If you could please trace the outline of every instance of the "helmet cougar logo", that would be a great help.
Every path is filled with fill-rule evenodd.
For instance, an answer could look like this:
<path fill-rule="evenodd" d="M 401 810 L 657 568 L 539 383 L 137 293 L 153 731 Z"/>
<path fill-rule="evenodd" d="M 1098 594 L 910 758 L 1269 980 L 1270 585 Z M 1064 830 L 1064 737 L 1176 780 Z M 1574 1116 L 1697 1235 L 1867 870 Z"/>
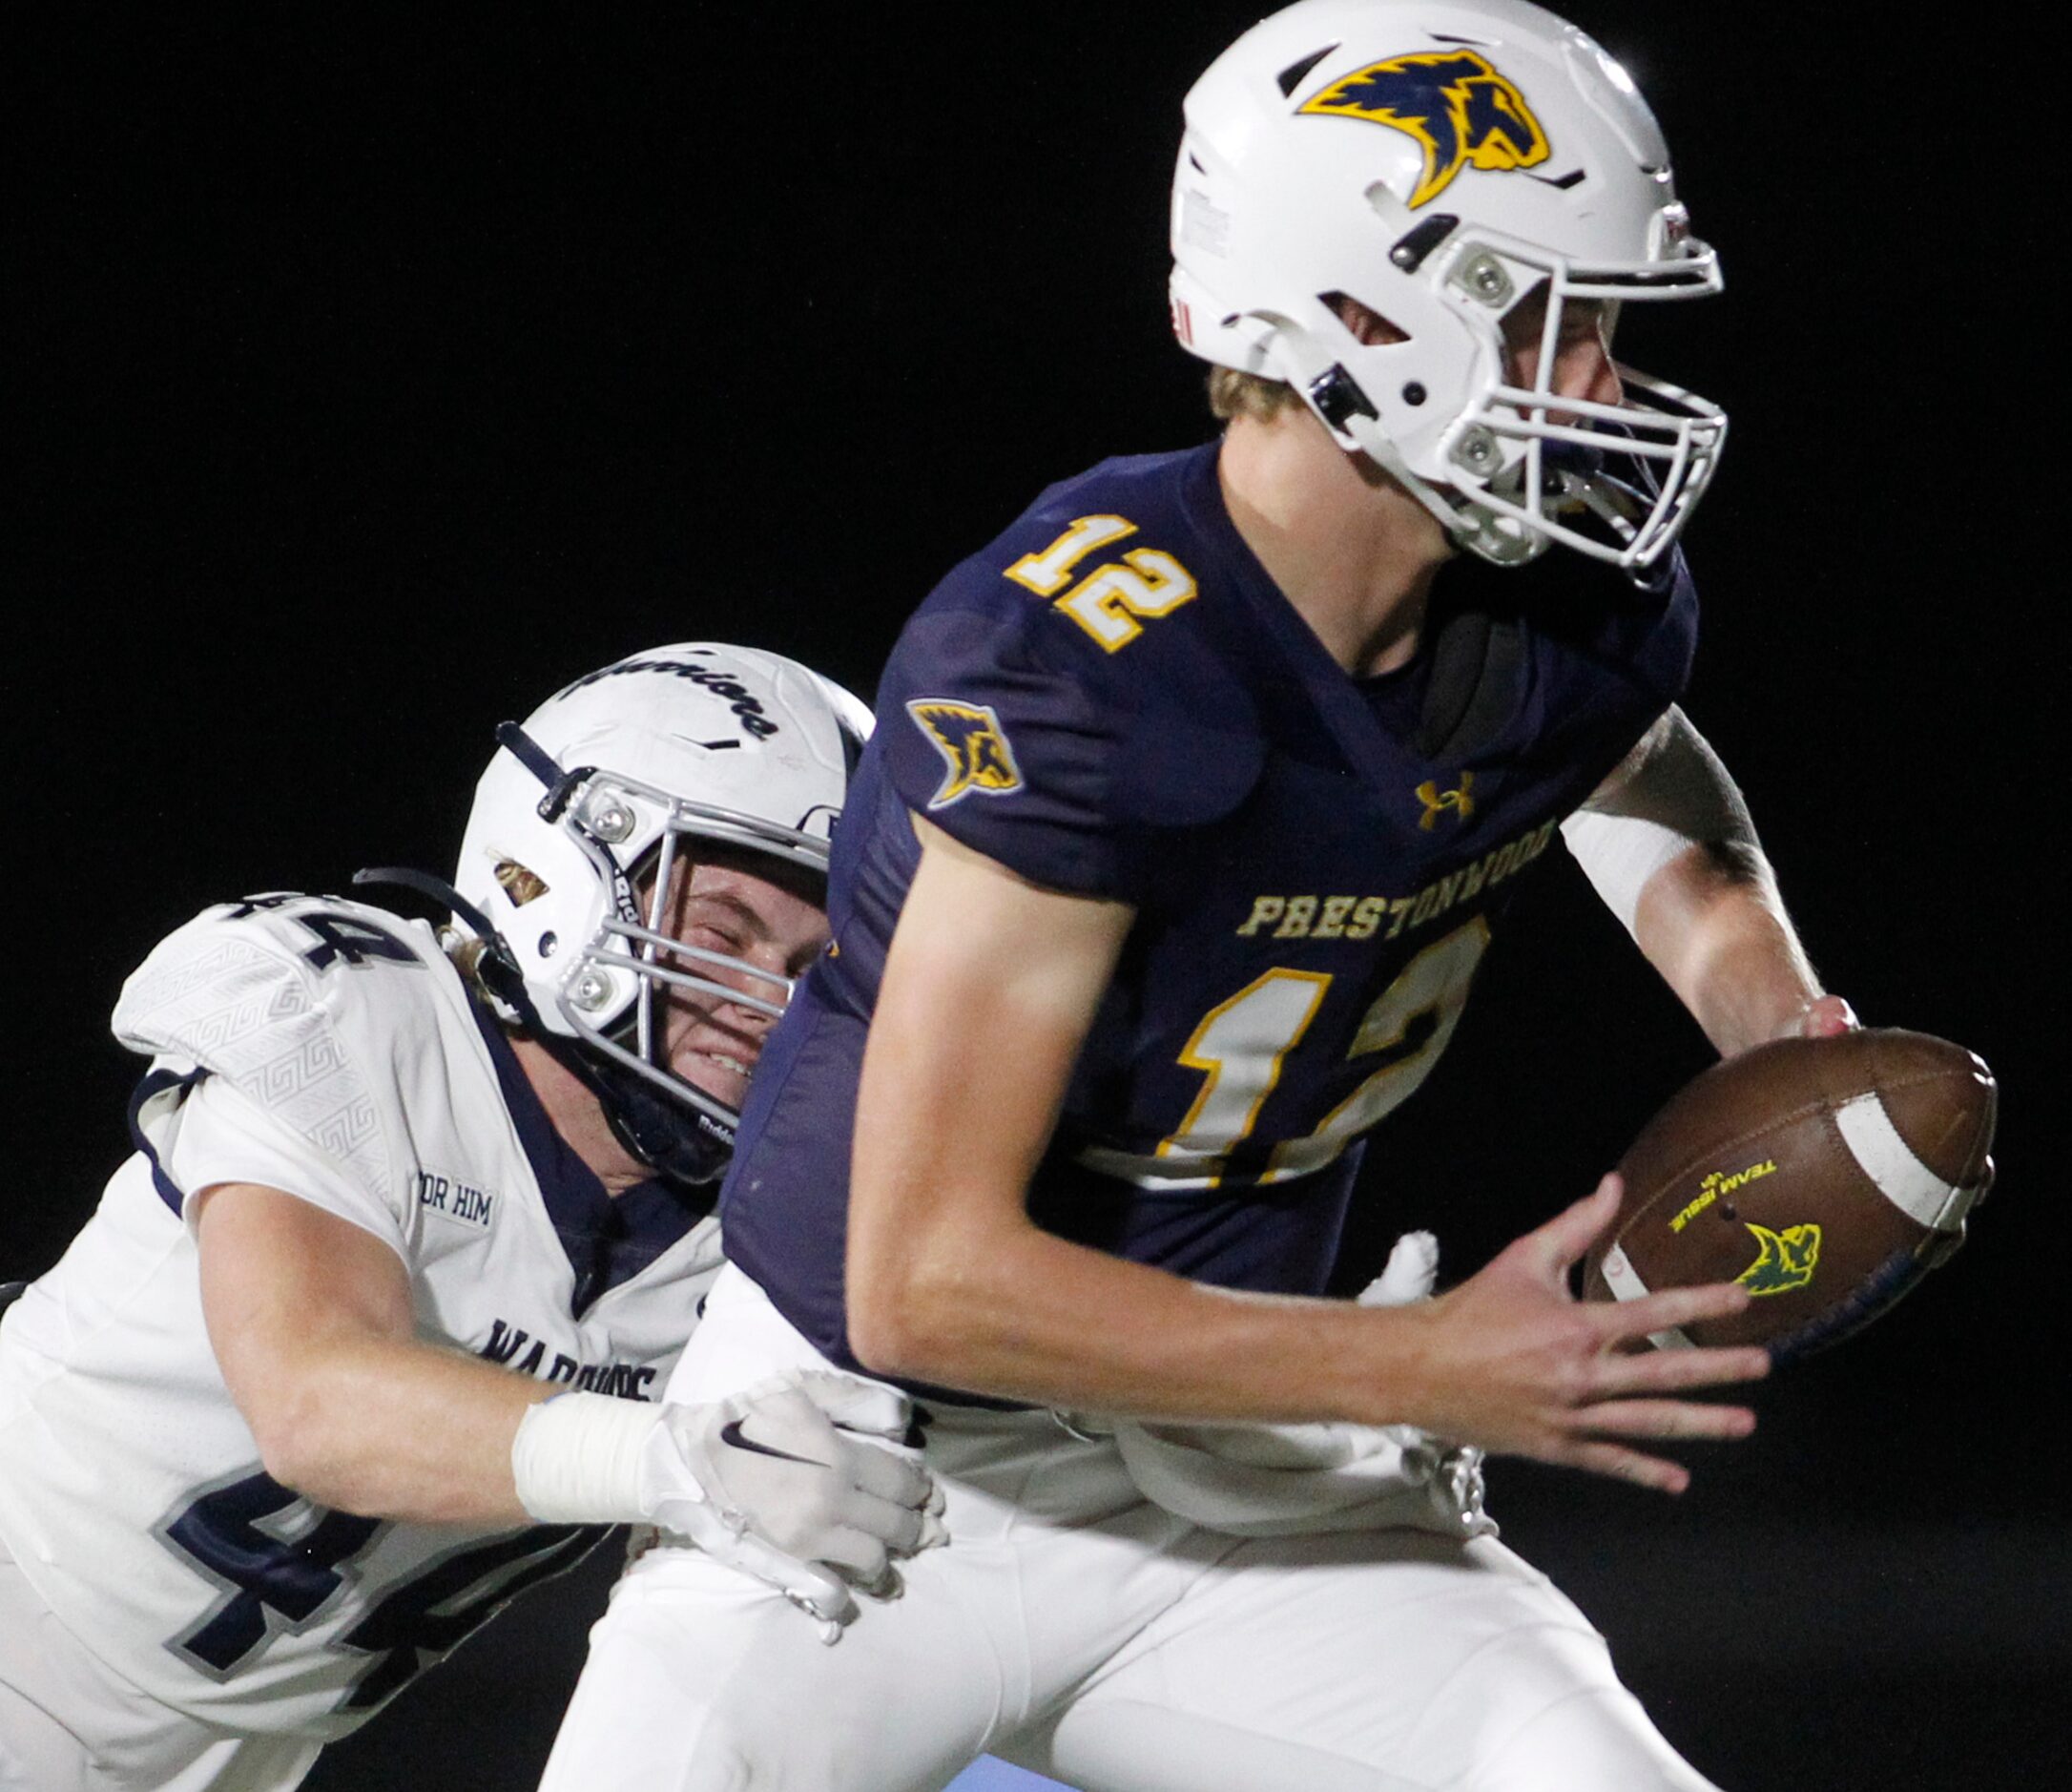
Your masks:
<path fill-rule="evenodd" d="M 1533 167 L 1546 160 L 1550 153 L 1544 132 L 1519 90 L 1479 53 L 1463 52 L 1408 54 L 1375 63 L 1320 90 L 1297 110 L 1303 114 L 1357 118 L 1397 129 L 1416 138 L 1423 154 L 1423 173 L 1408 203 L 1415 210 L 1443 192 L 1463 166 L 1498 173 Z"/>

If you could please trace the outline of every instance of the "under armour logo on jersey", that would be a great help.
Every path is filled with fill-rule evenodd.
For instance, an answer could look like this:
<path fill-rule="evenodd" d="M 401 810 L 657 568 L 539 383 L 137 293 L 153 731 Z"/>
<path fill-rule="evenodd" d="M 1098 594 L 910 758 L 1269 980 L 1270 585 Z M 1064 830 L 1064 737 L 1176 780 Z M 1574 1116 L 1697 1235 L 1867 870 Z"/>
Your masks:
<path fill-rule="evenodd" d="M 1428 780 L 1417 786 L 1415 793 L 1424 806 L 1418 825 L 1424 831 L 1435 830 L 1441 815 L 1450 812 L 1460 821 L 1464 822 L 1473 815 L 1475 805 L 1471 794 L 1474 773 L 1463 771 L 1458 788 L 1440 790 L 1435 781 Z"/>
<path fill-rule="evenodd" d="M 1009 742 L 992 708 L 942 699 L 913 699 L 904 706 L 947 763 L 946 777 L 928 803 L 930 811 L 946 806 L 974 790 L 984 794 L 1005 794 L 1023 786 Z"/>
<path fill-rule="evenodd" d="M 1790 1227 L 1780 1234 L 1751 1222 L 1743 1222 L 1759 1245 L 1759 1257 L 1735 1280 L 1753 1296 L 1779 1294 L 1806 1285 L 1813 1280 L 1821 1240 L 1821 1227 L 1812 1223 Z"/>
<path fill-rule="evenodd" d="M 1550 152 L 1544 133 L 1518 88 L 1473 51 L 1407 54 L 1373 64 L 1320 90 L 1298 109 L 1304 114 L 1357 118 L 1401 131 L 1417 140 L 1423 154 L 1422 175 L 1408 203 L 1416 209 L 1444 191 L 1463 166 L 1496 173 L 1529 168 L 1546 160 Z"/>

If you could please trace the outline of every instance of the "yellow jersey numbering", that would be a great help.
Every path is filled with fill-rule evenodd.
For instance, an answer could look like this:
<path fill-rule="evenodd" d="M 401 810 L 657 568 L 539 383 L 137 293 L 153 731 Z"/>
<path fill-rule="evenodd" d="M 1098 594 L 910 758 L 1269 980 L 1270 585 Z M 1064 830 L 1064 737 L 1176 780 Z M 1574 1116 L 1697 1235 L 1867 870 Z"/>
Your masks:
<path fill-rule="evenodd" d="M 1037 595 L 1054 598 L 1054 606 L 1111 654 L 1142 634 L 1141 618 L 1165 616 L 1198 594 L 1198 588 L 1189 569 L 1169 553 L 1150 548 L 1130 549 L 1073 582 L 1079 564 L 1099 549 L 1136 532 L 1136 525 L 1118 515 L 1101 514 L 1078 518 L 1044 551 L 1021 556 L 1003 574 Z"/>
<path fill-rule="evenodd" d="M 946 777 L 928 803 L 929 810 L 944 807 L 973 791 L 996 796 L 1021 788 L 1022 781 L 1009 741 L 993 709 L 946 699 L 910 699 L 905 708 L 947 763 Z"/>

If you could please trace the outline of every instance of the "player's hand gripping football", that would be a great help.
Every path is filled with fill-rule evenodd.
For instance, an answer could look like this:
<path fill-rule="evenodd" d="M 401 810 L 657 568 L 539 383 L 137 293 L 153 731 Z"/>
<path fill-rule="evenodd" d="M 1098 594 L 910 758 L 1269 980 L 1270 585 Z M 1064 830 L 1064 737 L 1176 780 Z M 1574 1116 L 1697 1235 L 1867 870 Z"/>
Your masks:
<path fill-rule="evenodd" d="M 1606 1176 L 1592 1195 L 1514 1242 L 1473 1278 L 1414 1312 L 1434 1330 L 1425 1359 L 1426 1386 L 1415 1421 L 1433 1432 L 1487 1449 L 1580 1469 L 1670 1492 L 1682 1492 L 1690 1478 L 1682 1465 L 1646 1453 L 1626 1440 L 1741 1438 L 1756 1422 L 1751 1409 L 1682 1397 L 1697 1389 L 1761 1379 L 1770 1369 L 1769 1354 L 1759 1347 L 1635 1350 L 1648 1334 L 1741 1311 L 1751 1297 L 1732 1282 L 1662 1291 L 1632 1302 L 1582 1303 L 1569 1291 L 1570 1271 L 1618 1214 L 1622 1185 L 1616 1176 Z"/>
<path fill-rule="evenodd" d="M 942 1494 L 918 1460 L 892 1450 L 907 1433 L 908 1403 L 889 1388 L 823 1371 L 772 1382 L 710 1406 L 668 1405 L 643 1453 L 644 1504 L 650 1523 L 689 1536 L 700 1549 L 774 1585 L 823 1625 L 823 1637 L 832 1642 L 858 1613 L 849 1585 L 881 1598 L 899 1591 L 892 1556 L 914 1553 L 946 1540 Z"/>

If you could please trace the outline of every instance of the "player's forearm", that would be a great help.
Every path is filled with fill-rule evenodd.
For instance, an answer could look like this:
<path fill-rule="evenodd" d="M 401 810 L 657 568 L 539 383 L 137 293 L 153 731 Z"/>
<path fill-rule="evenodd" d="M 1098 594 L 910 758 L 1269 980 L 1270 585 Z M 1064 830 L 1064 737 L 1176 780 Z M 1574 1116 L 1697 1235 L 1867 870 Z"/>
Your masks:
<path fill-rule="evenodd" d="M 906 1011 L 909 994 L 888 979 L 860 1087 L 847 1254 L 849 1344 L 875 1372 L 1048 1405 L 1143 1416 L 1283 1419 L 1374 1417 L 1375 1386 L 1339 1386 L 1338 1371 L 1357 1358 L 1335 1335 L 1358 1316 L 1350 1304 L 1236 1297 L 1046 1235 L 1026 1218 L 1026 1196 L 1077 1048 L 1077 1031 L 1033 1020 L 1026 1008 L 975 1031 L 983 1037 L 1017 1039 L 1018 1052 L 977 1067 L 967 1050 L 945 1053 L 943 1029 Z"/>
<path fill-rule="evenodd" d="M 417 1339 L 408 1274 L 392 1249 L 373 1235 L 280 1189 L 228 1182 L 197 1192 L 196 1217 L 203 1312 L 211 1345 L 232 1398 L 253 1433 L 268 1474 L 320 1504 L 362 1515 L 419 1522 L 498 1525 L 527 1522 L 512 1481 L 511 1443 L 524 1409 L 554 1390 L 477 1358 Z"/>
<path fill-rule="evenodd" d="M 1691 846 L 1652 874 L 1640 894 L 1634 937 L 1723 1056 L 1790 1031 L 1821 989 L 1782 903 L 1770 865 L 1758 846 L 1738 844 Z"/>
<path fill-rule="evenodd" d="M 1043 1234 L 1027 1218 L 1025 1199 L 1132 915 L 1125 906 L 1038 890 L 924 827 L 925 852 L 889 956 L 858 1086 L 847 1253 L 848 1342 L 862 1363 L 880 1372 L 1048 1405 L 1147 1416 L 1386 1422 L 1408 1413 L 1423 1328 L 1400 1315 L 1363 1313 L 1347 1303 L 1246 1298 L 1217 1291 Z"/>
<path fill-rule="evenodd" d="M 1067 1242 L 1022 1221 L 1009 1227 L 935 1228 L 876 1261 L 851 1260 L 851 1345 L 876 1372 L 1064 1408 L 1150 1418 L 1212 1420 L 1416 1422 L 1427 1375 L 1425 1327 L 1409 1316 L 1331 1302 L 1232 1293 Z"/>
<path fill-rule="evenodd" d="M 467 1356 L 411 1341 L 362 1337 L 321 1343 L 279 1365 L 266 1386 L 246 1389 L 241 1401 L 269 1474 L 319 1504 L 358 1514 L 411 1522 L 479 1526 L 523 1525 L 531 1521 L 516 1496 L 511 1463 L 512 1439 L 524 1411 L 557 1389 Z"/>
<path fill-rule="evenodd" d="M 1564 823 L 1564 838 L 1582 868 L 1718 1050 L 1726 1056 L 1791 1030 L 1820 989 L 1784 908 L 1745 801 L 1724 763 L 1678 707 L 1671 706 L 1577 813 Z"/>

